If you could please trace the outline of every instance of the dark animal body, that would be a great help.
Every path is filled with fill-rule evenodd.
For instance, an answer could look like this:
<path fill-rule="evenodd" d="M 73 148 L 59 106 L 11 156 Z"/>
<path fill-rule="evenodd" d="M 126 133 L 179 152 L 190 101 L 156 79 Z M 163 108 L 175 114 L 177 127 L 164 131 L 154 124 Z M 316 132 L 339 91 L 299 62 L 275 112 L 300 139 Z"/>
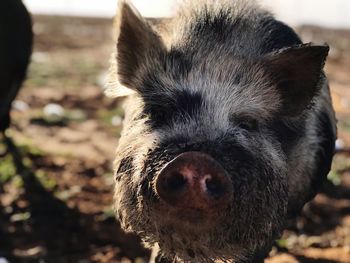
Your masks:
<path fill-rule="evenodd" d="M 28 65 L 30 61 L 30 57 L 32 50 L 32 42 L 33 36 L 31 19 L 29 14 L 22 2 L 19 0 L 1 0 L 0 3 L 0 132 L 4 132 L 10 125 L 10 115 L 11 105 L 17 94 L 25 78 Z"/>
<path fill-rule="evenodd" d="M 284 229 L 285 221 L 298 215 L 305 203 L 312 199 L 329 172 L 333 154 L 336 135 L 335 119 L 327 81 L 323 69 L 329 48 L 325 45 L 303 44 L 293 30 L 253 3 L 245 1 L 193 1 L 184 4 L 176 16 L 157 27 L 153 27 L 125 2 L 121 3 L 117 17 L 117 49 L 112 59 L 110 89 L 116 96 L 128 95 L 125 104 L 126 117 L 115 164 L 116 171 L 115 203 L 117 216 L 124 230 L 137 232 L 146 243 L 159 253 L 152 260 L 163 262 L 213 262 L 217 260 L 233 262 L 260 262 Z"/>

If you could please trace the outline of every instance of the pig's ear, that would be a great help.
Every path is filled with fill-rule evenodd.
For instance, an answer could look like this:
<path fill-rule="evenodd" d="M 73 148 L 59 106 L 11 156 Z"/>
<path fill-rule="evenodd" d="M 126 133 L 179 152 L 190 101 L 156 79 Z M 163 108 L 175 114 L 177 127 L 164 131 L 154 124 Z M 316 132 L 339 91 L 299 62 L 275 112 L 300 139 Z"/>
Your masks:
<path fill-rule="evenodd" d="M 311 102 L 313 98 L 320 89 L 320 81 L 324 78 L 323 71 L 324 64 L 330 48 L 326 45 L 303 44 L 299 46 L 288 48 L 272 54 L 267 55 L 267 66 L 273 80 L 278 88 L 282 98 L 282 103 L 281 107 L 282 113 L 288 116 L 295 116 L 303 112 Z"/>
<path fill-rule="evenodd" d="M 119 83 L 124 86 L 130 89 L 137 90 L 137 80 L 141 71 L 145 64 L 150 64 L 159 57 L 165 49 L 164 45 L 160 37 L 132 6 L 131 4 L 126 1 L 122 0 L 118 7 L 118 13 L 116 18 L 117 38 L 117 49 L 115 58 L 116 60 L 116 72 Z"/>

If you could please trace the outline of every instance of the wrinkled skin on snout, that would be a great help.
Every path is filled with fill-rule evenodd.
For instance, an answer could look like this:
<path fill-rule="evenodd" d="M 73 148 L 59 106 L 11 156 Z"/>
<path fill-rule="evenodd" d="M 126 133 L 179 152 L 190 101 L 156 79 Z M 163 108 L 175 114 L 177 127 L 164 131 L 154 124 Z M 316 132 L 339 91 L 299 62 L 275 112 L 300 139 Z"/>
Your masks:
<path fill-rule="evenodd" d="M 274 242 L 282 233 L 286 219 L 296 216 L 306 202 L 313 198 L 329 171 L 333 155 L 336 130 L 334 114 L 323 68 L 329 49 L 326 45 L 303 44 L 292 29 L 273 18 L 270 14 L 247 2 L 236 1 L 189 1 L 173 19 L 167 20 L 157 27 L 152 26 L 128 4 L 121 2 L 117 17 L 117 46 L 112 58 L 110 91 L 117 96 L 126 96 L 124 126 L 119 143 L 115 165 L 116 169 L 115 200 L 116 215 L 124 230 L 137 233 L 147 245 L 158 249 L 158 262 L 212 262 L 219 259 L 230 262 L 262 262 Z"/>

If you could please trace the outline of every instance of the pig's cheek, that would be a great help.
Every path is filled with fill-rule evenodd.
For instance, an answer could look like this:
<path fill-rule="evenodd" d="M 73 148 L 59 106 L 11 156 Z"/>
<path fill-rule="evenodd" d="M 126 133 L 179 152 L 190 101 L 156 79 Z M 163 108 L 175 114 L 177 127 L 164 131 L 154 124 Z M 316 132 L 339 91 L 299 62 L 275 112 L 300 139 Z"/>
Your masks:
<path fill-rule="evenodd" d="M 129 184 L 126 182 L 122 180 L 122 181 L 116 183 L 115 188 L 114 204 L 116 213 L 119 220 L 125 230 L 130 230 L 130 215 L 135 214 L 136 205 L 137 203 L 137 199 L 135 194 L 136 192 L 131 189 Z"/>

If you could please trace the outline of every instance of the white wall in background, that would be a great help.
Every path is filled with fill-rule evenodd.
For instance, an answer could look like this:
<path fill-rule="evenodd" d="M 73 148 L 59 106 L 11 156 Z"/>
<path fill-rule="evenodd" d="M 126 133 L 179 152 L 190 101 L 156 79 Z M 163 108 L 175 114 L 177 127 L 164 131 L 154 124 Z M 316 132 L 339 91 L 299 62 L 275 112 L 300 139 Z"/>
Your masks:
<path fill-rule="evenodd" d="M 338 28 L 350 28 L 350 0 L 256 0 L 270 8 L 270 10 L 276 14 L 278 18 L 293 25 L 308 24 L 314 24 L 322 26 Z M 89 16 L 106 17 L 111 17 L 115 14 L 117 6 L 117 0 L 23 0 L 33 13 L 48 14 Z M 175 10 L 177 0 L 131 0 L 144 16 L 170 16 Z"/>
<path fill-rule="evenodd" d="M 109 17 L 111 17 L 115 14 L 117 5 L 117 0 L 22 0 L 26 5 L 32 13 L 39 14 L 52 14 L 61 15 L 84 16 Z"/>
<path fill-rule="evenodd" d="M 81 16 L 104 17 L 112 17 L 116 14 L 118 0 L 22 0 L 30 10 L 32 12 L 38 14 L 47 14 L 66 15 Z M 176 5 L 176 0 L 130 0 L 144 16 L 169 16 Z"/>
<path fill-rule="evenodd" d="M 314 24 L 327 27 L 340 28 L 350 28 L 350 0 L 263 0 L 264 4 L 270 7 L 273 12 L 282 20 L 294 25 L 307 24 Z"/>

